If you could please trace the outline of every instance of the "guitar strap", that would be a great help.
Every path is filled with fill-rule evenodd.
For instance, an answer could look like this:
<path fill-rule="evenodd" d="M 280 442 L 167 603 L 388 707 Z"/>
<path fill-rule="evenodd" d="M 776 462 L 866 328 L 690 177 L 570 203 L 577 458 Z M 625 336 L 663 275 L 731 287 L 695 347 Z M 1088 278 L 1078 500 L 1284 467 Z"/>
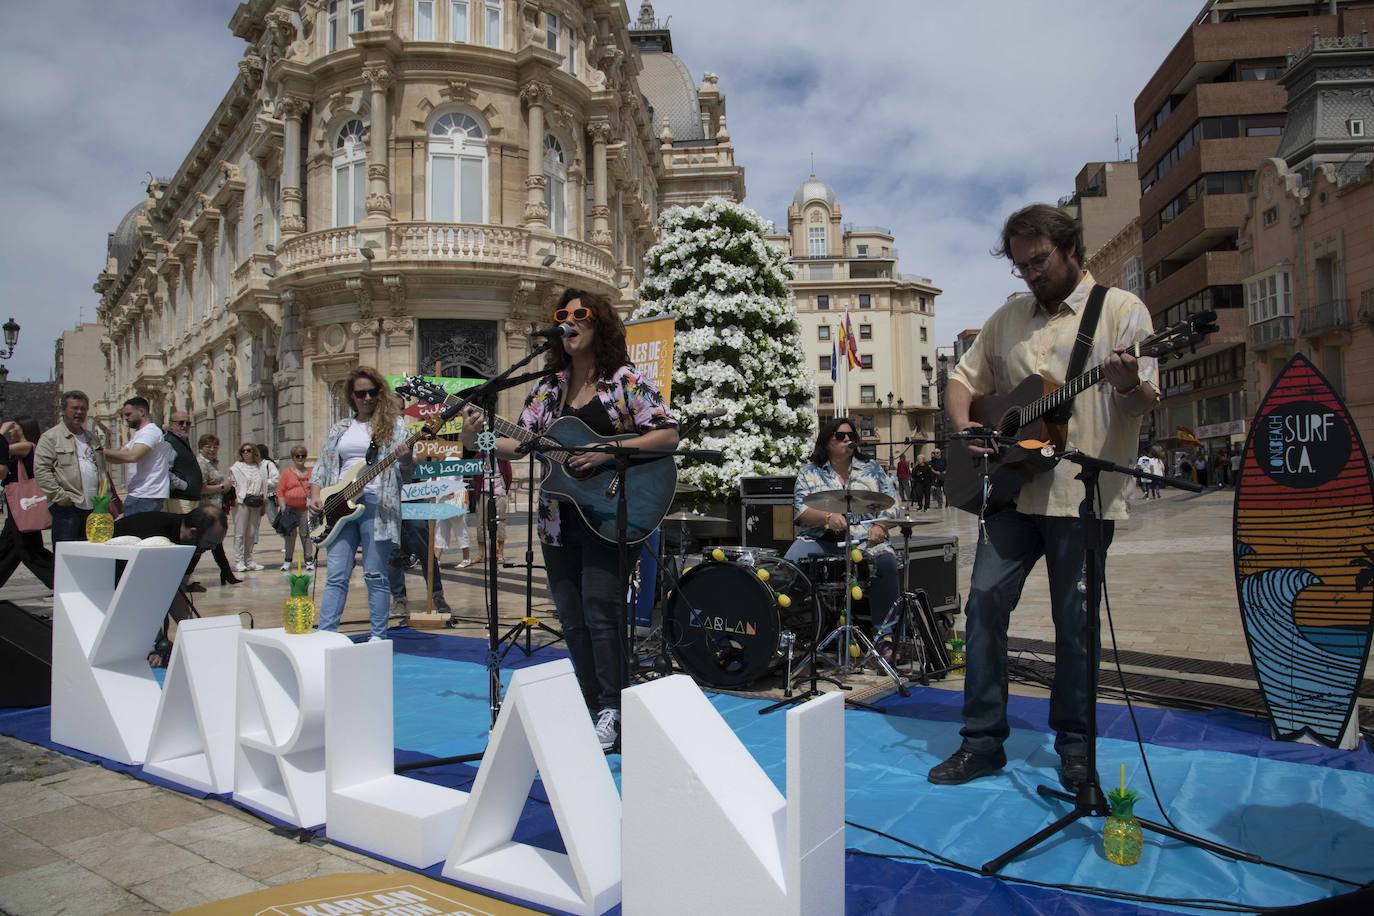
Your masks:
<path fill-rule="evenodd" d="M 1080 323 L 1065 378 L 1066 382 L 1081 374 L 1091 349 L 1108 288 L 1096 283 L 1091 291 L 1080 319 Z M 1045 420 L 1057 424 L 1067 423 L 1072 414 L 1072 399 L 1044 416 Z"/>

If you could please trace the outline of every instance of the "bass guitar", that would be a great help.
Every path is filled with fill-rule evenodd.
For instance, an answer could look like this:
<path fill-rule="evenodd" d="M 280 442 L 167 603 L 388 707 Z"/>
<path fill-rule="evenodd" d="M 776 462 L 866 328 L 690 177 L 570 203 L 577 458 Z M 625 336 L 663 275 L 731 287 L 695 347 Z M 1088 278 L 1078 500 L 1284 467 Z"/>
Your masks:
<path fill-rule="evenodd" d="M 1062 451 L 1067 441 L 1067 422 L 1054 422 L 1046 417 L 1103 380 L 1101 364 L 1057 386 L 1033 373 L 1007 394 L 978 397 L 971 404 L 970 419 L 989 430 L 991 435 L 1019 440 L 1018 447 L 997 449 L 990 457 L 971 453 L 969 444 L 978 444 L 978 439 L 949 439 L 945 487 L 947 504 L 975 514 L 991 515 L 1013 503 L 1022 485 L 1048 466 L 1040 451 L 1047 444 Z M 1154 357 L 1161 362 L 1195 346 L 1216 330 L 1214 311 L 1195 313 L 1128 348 L 1126 352 L 1137 358 Z"/>
<path fill-rule="evenodd" d="M 567 463 L 580 449 L 603 444 L 613 444 L 631 438 L 633 434 L 607 437 L 599 436 L 576 417 L 562 417 L 554 421 L 541 436 L 503 418 L 488 416 L 483 412 L 492 430 L 499 435 L 515 439 L 521 443 L 539 445 L 542 451 L 536 453 L 543 467 L 544 475 L 540 482 L 541 491 L 571 503 L 594 533 L 609 543 L 617 543 L 616 511 L 619 492 L 614 463 L 609 461 L 587 471 L 574 471 Z M 626 471 L 627 501 L 626 541 L 631 545 L 643 541 L 659 527 L 674 498 L 677 480 L 677 467 L 669 456 L 632 462 Z M 445 418 L 458 410 L 461 402 L 436 385 L 420 377 L 410 376 L 397 389 L 398 393 L 432 404 L 442 404 Z"/>

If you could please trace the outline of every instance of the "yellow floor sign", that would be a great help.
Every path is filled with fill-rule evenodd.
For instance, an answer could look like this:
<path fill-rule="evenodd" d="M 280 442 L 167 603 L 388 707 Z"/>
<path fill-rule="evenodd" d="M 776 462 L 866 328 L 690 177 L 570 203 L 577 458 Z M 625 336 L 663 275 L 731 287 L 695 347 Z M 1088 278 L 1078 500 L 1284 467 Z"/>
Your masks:
<path fill-rule="evenodd" d="M 534 910 L 497 901 L 480 894 L 410 873 L 378 874 L 349 873 L 319 877 L 178 911 L 183 916 L 343 916 L 417 916 L 424 914 L 448 916 L 513 916 L 538 913 Z"/>

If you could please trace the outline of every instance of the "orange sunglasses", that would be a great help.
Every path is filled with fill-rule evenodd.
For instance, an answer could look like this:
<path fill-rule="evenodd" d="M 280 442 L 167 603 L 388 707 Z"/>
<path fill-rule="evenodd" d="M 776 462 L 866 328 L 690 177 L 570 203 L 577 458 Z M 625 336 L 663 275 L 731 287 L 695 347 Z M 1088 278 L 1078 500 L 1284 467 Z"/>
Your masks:
<path fill-rule="evenodd" d="M 579 305 L 571 308 L 558 308 L 554 314 L 554 322 L 561 323 L 568 321 L 587 321 L 591 316 L 591 311 L 588 307 Z"/>

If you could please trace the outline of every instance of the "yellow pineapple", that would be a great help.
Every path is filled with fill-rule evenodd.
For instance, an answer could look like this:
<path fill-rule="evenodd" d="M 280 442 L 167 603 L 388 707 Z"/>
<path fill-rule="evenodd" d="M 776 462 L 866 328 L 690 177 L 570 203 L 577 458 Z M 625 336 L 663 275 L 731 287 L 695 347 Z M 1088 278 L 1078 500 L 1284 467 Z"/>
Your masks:
<path fill-rule="evenodd" d="M 92 498 L 92 510 L 86 519 L 85 532 L 87 541 L 94 543 L 103 543 L 109 541 L 113 535 L 114 518 L 107 512 L 112 495 L 97 495 Z"/>
<path fill-rule="evenodd" d="M 289 575 L 291 595 L 284 602 L 283 620 L 286 633 L 298 635 L 309 633 L 317 622 L 315 604 L 309 596 L 308 591 L 313 577 L 309 574 Z"/>

